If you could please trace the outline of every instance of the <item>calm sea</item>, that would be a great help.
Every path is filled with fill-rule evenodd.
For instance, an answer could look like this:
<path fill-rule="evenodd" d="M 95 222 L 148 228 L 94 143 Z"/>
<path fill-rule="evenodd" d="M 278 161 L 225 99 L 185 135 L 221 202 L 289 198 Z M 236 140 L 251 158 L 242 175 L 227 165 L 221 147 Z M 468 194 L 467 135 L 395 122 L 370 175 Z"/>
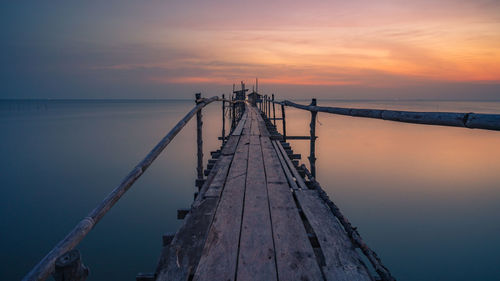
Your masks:
<path fill-rule="evenodd" d="M 500 132 L 409 124 L 370 119 L 320 114 L 317 127 L 317 171 L 319 181 L 372 248 L 376 251 L 398 280 L 499 280 L 500 268 Z M 0 101 L 0 184 L 0 280 L 19 280 L 83 217 L 105 197 L 193 105 L 194 101 Z M 153 272 L 161 250 L 161 234 L 175 231 L 182 223 L 176 219 L 176 209 L 189 207 L 193 197 L 196 159 L 195 124 L 191 121 L 143 176 L 79 246 L 84 261 L 91 269 L 90 280 L 134 280 L 137 272 Z M 320 101 L 318 105 L 411 110 L 500 113 L 500 102 L 400 101 Z M 206 157 L 220 145 L 221 119 L 220 104 L 213 104 L 204 109 L 204 149 Z M 308 135 L 309 113 L 291 109 L 287 113 L 287 134 L 292 135 Z M 301 153 L 307 165 L 308 141 L 293 141 L 292 146 L 296 153 Z"/>

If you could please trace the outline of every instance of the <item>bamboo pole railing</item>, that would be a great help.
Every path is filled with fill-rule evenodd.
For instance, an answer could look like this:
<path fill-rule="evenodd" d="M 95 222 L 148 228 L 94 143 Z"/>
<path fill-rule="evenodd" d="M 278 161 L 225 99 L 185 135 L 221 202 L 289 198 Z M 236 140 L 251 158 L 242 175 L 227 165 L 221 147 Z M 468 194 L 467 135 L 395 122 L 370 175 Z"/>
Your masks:
<path fill-rule="evenodd" d="M 271 102 L 282 105 L 313 112 L 320 112 L 357 117 L 362 117 L 386 120 L 409 123 L 461 127 L 472 129 L 500 130 L 500 114 L 459 113 L 451 112 L 422 112 L 404 111 L 392 110 L 370 109 L 345 108 L 339 107 L 328 107 L 322 106 L 304 105 L 292 102 L 288 100 L 280 101 L 276 101 L 268 100 Z"/>
<path fill-rule="evenodd" d="M 23 281 L 46 280 L 54 270 L 56 260 L 76 247 L 82 240 L 115 204 L 131 187 L 168 145 L 173 139 L 185 126 L 192 117 L 196 115 L 202 117 L 198 113 L 207 105 L 215 101 L 221 101 L 231 103 L 236 103 L 242 101 L 233 101 L 222 99 L 216 96 L 209 98 L 201 98 L 197 94 L 196 106 L 183 117 L 161 140 L 134 169 L 125 176 L 119 185 L 108 194 L 103 201 L 84 218 L 42 259 L 23 279 Z"/>

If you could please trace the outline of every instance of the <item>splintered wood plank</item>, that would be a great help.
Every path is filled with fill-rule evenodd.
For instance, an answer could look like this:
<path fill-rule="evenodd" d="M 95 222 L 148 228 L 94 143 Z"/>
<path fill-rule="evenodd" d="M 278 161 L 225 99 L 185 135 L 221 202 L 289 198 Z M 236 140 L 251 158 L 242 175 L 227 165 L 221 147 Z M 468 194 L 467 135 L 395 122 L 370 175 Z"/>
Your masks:
<path fill-rule="evenodd" d="M 368 271 L 342 227 L 323 200 L 320 198 L 319 193 L 315 190 L 300 190 L 295 192 L 297 199 L 300 204 L 302 209 L 317 237 L 324 256 L 326 265 L 322 268 L 327 280 L 350 281 L 360 280 L 365 281 L 373 280 Z"/>
<path fill-rule="evenodd" d="M 265 137 L 261 137 L 261 141 L 264 158 L 264 164 L 268 189 L 269 202 L 270 208 L 274 242 L 276 254 L 276 261 L 279 280 L 323 280 L 322 274 L 312 247 L 310 243 L 303 223 L 300 217 L 299 213 L 276 152 L 271 143 L 270 139 Z"/>
<path fill-rule="evenodd" d="M 283 147 L 279 141 L 274 141 L 274 142 L 279 150 L 291 173 L 299 188 L 306 189 L 307 189 L 307 187 L 304 182 L 303 179 L 295 168 Z"/>
<path fill-rule="evenodd" d="M 284 171 L 284 174 L 290 185 L 294 190 L 298 189 L 298 186 L 285 160 L 279 149 L 278 144 L 277 146 L 276 141 L 273 141 L 272 145 L 277 155 L 277 160 L 278 158 L 280 164 L 280 168 Z"/>
<path fill-rule="evenodd" d="M 250 115 L 252 120 L 251 135 L 255 135 L 258 136 L 260 135 L 260 131 L 259 124 L 257 121 L 257 115 L 254 110 L 250 107 L 246 108 L 248 109 L 249 115 Z"/>
<path fill-rule="evenodd" d="M 229 172 L 216 212 L 214 219 L 212 224 L 193 280 L 234 280 L 236 272 L 236 267 L 241 223 L 242 211 L 245 188 L 248 153 L 249 142 L 248 135 L 243 134 L 240 139 Z M 249 130 L 248 125 L 244 129 Z"/>
<path fill-rule="evenodd" d="M 247 280 L 277 280 L 274 248 L 273 241 L 267 192 L 261 145 L 258 134 L 250 136 L 250 141 L 248 165 L 246 183 L 244 209 L 242 223 L 238 264 L 237 279 L 242 281 Z"/>
<path fill-rule="evenodd" d="M 213 219 L 218 202 L 221 189 L 220 188 L 227 177 L 228 171 L 233 155 L 223 155 L 217 161 L 200 193 L 202 196 L 197 197 L 193 204 L 189 214 L 169 245 L 163 248 L 161 256 L 156 270 L 157 276 L 157 280 L 187 280 L 189 275 L 193 274 L 201 256 L 201 252 L 205 243 L 209 229 Z M 239 137 L 235 137 L 236 141 L 234 144 L 227 143 L 225 147 L 232 146 L 236 147 Z"/>
<path fill-rule="evenodd" d="M 170 280 L 187 280 L 192 271 L 196 266 L 201 256 L 200 252 L 203 248 L 208 230 L 218 201 L 218 198 L 207 198 L 200 201 L 198 206 L 190 211 L 190 213 L 169 246 L 164 247 L 161 256 L 157 271 L 157 280 L 165 281 Z"/>

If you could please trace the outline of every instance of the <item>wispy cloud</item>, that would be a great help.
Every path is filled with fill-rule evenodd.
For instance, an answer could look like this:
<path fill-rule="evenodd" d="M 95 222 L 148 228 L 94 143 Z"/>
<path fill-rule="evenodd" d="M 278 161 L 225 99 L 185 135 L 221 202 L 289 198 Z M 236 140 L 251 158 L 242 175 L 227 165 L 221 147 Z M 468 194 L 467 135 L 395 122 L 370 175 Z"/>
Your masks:
<path fill-rule="evenodd" d="M 62 1 L 56 10 L 36 4 L 39 12 L 32 15 L 35 19 L 25 23 L 17 21 L 16 13 L 3 25 L 12 29 L 3 53 L 9 54 L 3 65 L 9 77 L 16 75 L 39 86 L 39 80 L 51 78 L 54 85 L 68 76 L 82 84 L 94 84 L 97 79 L 106 88 L 122 79 L 139 87 L 155 87 L 186 84 L 225 85 L 244 79 L 260 77 L 262 81 L 278 85 L 358 86 L 386 88 L 391 87 L 405 87 L 436 83 L 500 83 L 500 2 L 485 0 L 472 1 L 452 0 L 435 1 L 385 0 L 375 2 L 366 0 L 344 1 L 269 1 L 257 0 L 249 2 L 227 0 L 150 2 L 138 4 L 124 4 L 120 1 L 111 0 L 92 5 L 83 3 L 74 6 Z"/>

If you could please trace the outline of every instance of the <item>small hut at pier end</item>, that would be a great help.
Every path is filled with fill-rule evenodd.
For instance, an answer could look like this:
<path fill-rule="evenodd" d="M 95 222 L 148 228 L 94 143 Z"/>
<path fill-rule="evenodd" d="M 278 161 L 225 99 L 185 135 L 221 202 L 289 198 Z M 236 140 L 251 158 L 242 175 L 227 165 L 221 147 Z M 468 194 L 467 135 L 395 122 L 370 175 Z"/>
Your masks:
<path fill-rule="evenodd" d="M 261 103 L 262 102 L 261 95 L 256 92 L 257 91 L 252 91 L 251 93 L 246 96 L 248 96 L 248 100 L 252 106 L 257 106 L 257 103 Z"/>
<path fill-rule="evenodd" d="M 249 94 L 246 96 L 248 96 L 248 100 L 252 106 L 257 106 L 257 103 L 261 103 L 262 101 L 262 94 L 261 96 L 258 92 L 258 80 L 256 77 L 256 86 L 254 90 Z"/>

